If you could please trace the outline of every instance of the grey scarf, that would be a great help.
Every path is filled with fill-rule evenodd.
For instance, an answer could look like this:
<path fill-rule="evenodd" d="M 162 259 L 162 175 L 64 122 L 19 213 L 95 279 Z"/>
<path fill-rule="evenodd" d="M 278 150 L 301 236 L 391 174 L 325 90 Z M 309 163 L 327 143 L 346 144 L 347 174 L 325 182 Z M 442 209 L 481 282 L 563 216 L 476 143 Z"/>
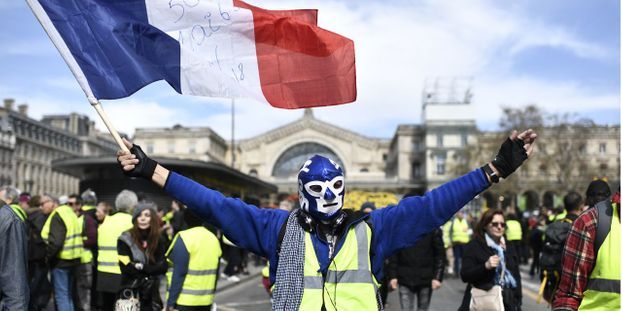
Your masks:
<path fill-rule="evenodd" d="M 302 299 L 304 288 L 304 259 L 305 250 L 304 231 L 300 226 L 297 215 L 301 210 L 296 210 L 288 216 L 285 232 L 281 246 L 276 275 L 274 294 L 274 302 L 272 306 L 272 310 L 285 311 L 298 309 Z"/>

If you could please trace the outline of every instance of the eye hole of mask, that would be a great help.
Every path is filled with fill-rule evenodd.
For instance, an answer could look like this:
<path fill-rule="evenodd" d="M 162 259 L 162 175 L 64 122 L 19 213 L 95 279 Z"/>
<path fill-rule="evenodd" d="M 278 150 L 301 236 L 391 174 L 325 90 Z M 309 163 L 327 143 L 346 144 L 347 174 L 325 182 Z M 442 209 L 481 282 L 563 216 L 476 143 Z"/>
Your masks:
<path fill-rule="evenodd" d="M 343 182 L 340 180 L 334 183 L 334 187 L 337 191 L 339 189 L 343 186 Z"/>
<path fill-rule="evenodd" d="M 315 192 L 320 192 L 322 191 L 322 187 L 319 185 L 313 185 L 309 187 L 309 189 Z"/>

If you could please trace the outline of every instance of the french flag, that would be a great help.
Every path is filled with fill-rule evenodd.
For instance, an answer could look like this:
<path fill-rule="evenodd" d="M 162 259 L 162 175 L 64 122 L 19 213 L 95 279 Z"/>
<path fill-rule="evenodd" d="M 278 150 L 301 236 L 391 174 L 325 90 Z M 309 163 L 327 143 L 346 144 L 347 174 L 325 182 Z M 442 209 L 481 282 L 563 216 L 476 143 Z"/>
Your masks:
<path fill-rule="evenodd" d="M 149 83 L 160 80 L 166 80 L 178 93 L 214 97 L 251 97 L 276 107 L 290 109 L 334 105 L 352 102 L 356 100 L 356 82 L 354 44 L 352 40 L 318 27 L 316 10 L 291 10 L 279 11 L 262 9 L 237 0 L 26 0 L 67 63 L 91 102 L 101 99 L 116 99 L 129 96 Z"/>

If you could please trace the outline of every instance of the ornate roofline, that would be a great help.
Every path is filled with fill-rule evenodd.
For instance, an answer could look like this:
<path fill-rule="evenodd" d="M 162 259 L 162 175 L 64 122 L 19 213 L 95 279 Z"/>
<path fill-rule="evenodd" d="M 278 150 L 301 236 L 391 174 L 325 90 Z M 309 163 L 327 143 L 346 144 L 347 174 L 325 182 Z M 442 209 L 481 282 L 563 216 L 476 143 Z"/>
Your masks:
<path fill-rule="evenodd" d="M 321 133 L 329 136 L 338 137 L 347 141 L 351 141 L 368 148 L 376 148 L 382 144 L 385 140 L 377 138 L 370 138 L 357 133 L 317 119 L 314 116 L 311 109 L 306 109 L 303 117 L 294 121 L 254 137 L 242 140 L 238 143 L 239 149 L 246 150 L 256 148 L 263 144 L 269 143 L 309 128 L 316 130 Z"/>

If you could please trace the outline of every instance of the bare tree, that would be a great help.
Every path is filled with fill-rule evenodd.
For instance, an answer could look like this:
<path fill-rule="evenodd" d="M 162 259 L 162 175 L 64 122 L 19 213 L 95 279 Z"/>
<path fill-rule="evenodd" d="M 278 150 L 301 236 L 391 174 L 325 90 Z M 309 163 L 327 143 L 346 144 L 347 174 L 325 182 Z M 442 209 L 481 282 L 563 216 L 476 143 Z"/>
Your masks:
<path fill-rule="evenodd" d="M 581 189 L 591 177 L 598 174 L 596 168 L 589 165 L 589 159 L 586 152 L 588 142 L 596 125 L 591 119 L 581 118 L 576 114 L 568 113 L 562 114 L 550 114 L 547 116 L 546 139 L 548 150 L 546 156 L 542 158 L 542 163 L 544 163 L 554 175 L 557 184 L 560 190 L 564 191 L 568 190 Z"/>
<path fill-rule="evenodd" d="M 566 113 L 562 114 L 548 113 L 534 104 L 521 108 L 504 107 L 499 123 L 500 132 L 478 132 L 478 143 L 455 155 L 464 161 L 456 161 L 450 172 L 456 175 L 464 174 L 475 165 L 481 164 L 491 160 L 498 150 L 499 143 L 506 139 L 511 130 L 523 130 L 531 128 L 540 135 L 536 147 L 538 149 L 537 160 L 528 161 L 518 171 L 507 178 L 508 179 L 494 188 L 496 193 L 518 195 L 529 189 L 541 187 L 556 189 L 561 193 L 571 189 L 582 189 L 588 179 L 597 174 L 594 168 L 589 166 L 589 159 L 586 155 L 587 142 L 592 135 L 592 131 L 596 126 L 592 120 L 580 117 L 575 114 Z M 525 174 L 531 171 L 540 173 L 543 177 L 531 176 Z M 537 166 L 538 170 L 533 170 L 533 166 Z"/>

